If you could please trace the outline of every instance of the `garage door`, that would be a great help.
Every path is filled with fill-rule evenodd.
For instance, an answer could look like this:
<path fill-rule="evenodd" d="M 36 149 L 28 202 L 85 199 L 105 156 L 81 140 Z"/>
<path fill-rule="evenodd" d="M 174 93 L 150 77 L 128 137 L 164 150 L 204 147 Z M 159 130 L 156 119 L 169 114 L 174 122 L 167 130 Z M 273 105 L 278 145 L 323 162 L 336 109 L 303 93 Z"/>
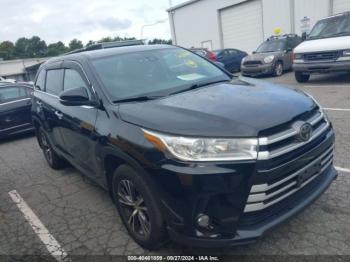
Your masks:
<path fill-rule="evenodd" d="M 255 50 L 260 45 L 263 40 L 262 5 L 261 0 L 253 0 L 224 9 L 220 11 L 221 26 L 222 32 L 223 42 L 224 48 L 236 48 L 244 51 L 251 52 Z"/>
<path fill-rule="evenodd" d="M 350 11 L 350 0 L 333 0 L 333 13 L 336 14 L 344 12 Z"/>

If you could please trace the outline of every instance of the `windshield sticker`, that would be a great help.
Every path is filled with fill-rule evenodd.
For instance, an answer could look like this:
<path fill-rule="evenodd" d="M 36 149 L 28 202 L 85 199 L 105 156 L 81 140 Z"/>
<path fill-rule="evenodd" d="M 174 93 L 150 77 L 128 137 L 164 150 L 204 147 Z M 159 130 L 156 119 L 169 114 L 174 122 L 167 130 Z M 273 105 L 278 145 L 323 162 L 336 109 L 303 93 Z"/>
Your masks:
<path fill-rule="evenodd" d="M 200 79 L 206 78 L 206 76 L 200 74 L 192 73 L 194 74 L 189 74 L 177 76 L 178 79 L 186 81 L 192 81 Z"/>
<path fill-rule="evenodd" d="M 198 66 L 198 65 L 195 61 L 188 59 L 189 60 L 185 60 L 187 61 L 185 62 L 187 66 L 193 68 L 197 68 Z"/>
<path fill-rule="evenodd" d="M 189 56 L 190 54 L 191 53 L 184 51 L 179 52 L 177 53 L 177 57 L 181 58 L 185 58 Z"/>

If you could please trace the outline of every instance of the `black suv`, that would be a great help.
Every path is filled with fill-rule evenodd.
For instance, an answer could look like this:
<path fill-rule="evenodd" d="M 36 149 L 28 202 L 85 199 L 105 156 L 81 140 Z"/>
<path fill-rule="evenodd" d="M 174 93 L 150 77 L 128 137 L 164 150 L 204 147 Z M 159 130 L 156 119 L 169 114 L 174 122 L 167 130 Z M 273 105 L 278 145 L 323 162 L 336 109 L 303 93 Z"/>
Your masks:
<path fill-rule="evenodd" d="M 334 133 L 331 124 L 323 111 L 313 99 L 304 93 L 254 79 L 237 79 L 207 60 L 182 48 L 160 45 L 123 47 L 72 54 L 52 59 L 41 66 L 35 84 L 32 115 L 39 142 L 48 163 L 53 169 L 62 168 L 67 161 L 109 191 L 129 234 L 142 246 L 150 249 L 158 247 L 170 238 L 183 244 L 211 247 L 227 246 L 255 241 L 268 230 L 300 211 L 322 194 L 337 175 L 333 165 Z"/>

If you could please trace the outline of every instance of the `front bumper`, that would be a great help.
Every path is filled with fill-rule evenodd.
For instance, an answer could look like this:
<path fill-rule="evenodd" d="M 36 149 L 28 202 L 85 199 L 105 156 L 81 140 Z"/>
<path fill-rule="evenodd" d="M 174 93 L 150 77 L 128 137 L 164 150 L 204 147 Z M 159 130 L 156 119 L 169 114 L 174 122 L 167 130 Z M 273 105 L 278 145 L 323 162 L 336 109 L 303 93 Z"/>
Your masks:
<path fill-rule="evenodd" d="M 341 71 L 345 71 L 350 70 L 350 61 L 338 61 L 336 62 L 327 62 L 307 63 L 294 63 L 293 66 L 294 71 L 306 73 L 312 74 L 310 73 L 325 73 Z"/>
<path fill-rule="evenodd" d="M 241 71 L 243 75 L 256 76 L 269 74 L 273 73 L 274 68 L 273 63 L 269 64 L 265 64 L 254 66 L 246 66 L 242 65 L 241 67 Z"/>
<path fill-rule="evenodd" d="M 321 157 L 326 153 L 330 152 L 334 145 L 334 132 L 331 130 L 312 142 L 297 150 L 271 160 L 264 160 L 235 163 L 200 163 L 196 164 L 176 163 L 166 160 L 160 165 L 158 170 L 149 170 L 148 173 L 152 175 L 158 191 L 163 216 L 166 222 L 170 237 L 176 242 L 188 245 L 207 247 L 217 247 L 239 245 L 254 242 L 262 236 L 269 230 L 298 213 L 320 196 L 337 176 L 331 161 L 326 168 L 316 174 L 314 180 L 305 187 L 296 186 L 297 191 L 280 201 L 261 210 L 251 211 L 246 211 L 247 203 L 254 185 L 260 185 L 266 183 L 273 183 L 276 179 L 280 180 L 303 168 Z M 211 227 L 202 229 L 197 223 L 198 214 L 205 214 L 209 216 L 211 221 Z"/>
<path fill-rule="evenodd" d="M 256 226 L 255 228 L 247 229 L 242 228 L 236 231 L 236 236 L 232 238 L 212 239 L 203 239 L 194 237 L 190 237 L 182 235 L 177 232 L 171 228 L 168 227 L 168 231 L 170 236 L 173 241 L 186 245 L 202 247 L 209 247 L 213 248 L 218 247 L 224 247 L 231 246 L 248 244 L 256 242 L 260 238 L 268 231 L 294 216 L 303 210 L 309 205 L 317 199 L 329 186 L 333 180 L 337 178 L 337 173 L 333 166 L 323 175 L 325 177 L 322 182 L 314 191 L 309 194 L 300 202 L 296 204 L 295 203 L 291 203 L 278 213 L 274 214 L 274 218 Z"/>

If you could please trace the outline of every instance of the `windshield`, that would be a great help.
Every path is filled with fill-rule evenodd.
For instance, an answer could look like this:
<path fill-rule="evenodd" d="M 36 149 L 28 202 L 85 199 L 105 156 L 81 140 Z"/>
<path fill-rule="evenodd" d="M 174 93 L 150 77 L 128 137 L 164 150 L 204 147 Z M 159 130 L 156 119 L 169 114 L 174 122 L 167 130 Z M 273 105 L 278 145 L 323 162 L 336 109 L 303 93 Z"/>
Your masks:
<path fill-rule="evenodd" d="M 260 45 L 257 50 L 257 53 L 262 53 L 275 52 L 282 51 L 286 49 L 286 40 L 284 39 L 276 39 L 278 40 L 273 40 L 267 41 Z"/>
<path fill-rule="evenodd" d="M 113 101 L 121 100 L 126 98 L 142 96 L 163 96 L 178 92 L 196 84 L 201 84 L 208 82 L 230 80 L 229 76 L 206 60 L 188 51 L 178 48 L 167 48 L 165 49 L 151 50 L 128 53 L 96 59 L 91 62 L 96 70 L 99 77 L 111 96 Z"/>
<path fill-rule="evenodd" d="M 319 21 L 314 27 L 311 32 L 308 38 L 309 40 L 312 39 L 328 38 L 337 36 L 341 36 L 350 35 L 350 16 L 348 15 L 340 15 L 342 16 L 337 16 L 323 20 Z"/>

